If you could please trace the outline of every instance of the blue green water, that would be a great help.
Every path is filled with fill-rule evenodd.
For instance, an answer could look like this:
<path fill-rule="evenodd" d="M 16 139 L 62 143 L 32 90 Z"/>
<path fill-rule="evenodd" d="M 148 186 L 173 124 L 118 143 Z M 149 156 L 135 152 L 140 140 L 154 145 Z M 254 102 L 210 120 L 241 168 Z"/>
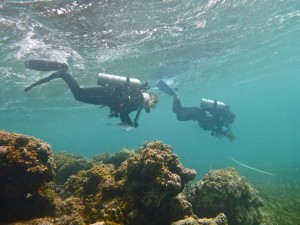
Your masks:
<path fill-rule="evenodd" d="M 300 62 L 300 0 L 275 1 L 257 0 L 131 0 L 107 1 L 85 0 L 31 0 L 21 1 L 1 0 L 0 8 L 0 129 L 35 136 L 51 144 L 54 151 L 65 151 L 89 157 L 106 152 L 114 152 L 124 148 L 138 148 L 146 141 L 157 139 L 173 146 L 175 152 L 186 167 L 195 168 L 200 176 L 212 168 L 236 167 L 239 173 L 254 181 L 274 179 L 267 175 L 241 166 L 232 161 L 230 157 L 252 167 L 292 179 L 300 175 L 300 106 L 299 102 Z M 96 86 L 98 72 L 135 77 L 144 82 L 148 81 L 159 97 L 159 104 L 150 114 L 142 113 L 139 122 L 139 127 L 129 132 L 118 129 L 108 124 L 118 123 L 118 119 L 107 119 L 108 109 L 76 102 L 65 84 L 62 80 L 56 80 L 36 88 L 25 94 L 23 88 L 49 74 L 42 72 L 31 71 L 24 68 L 24 61 L 30 59 L 44 59 L 68 63 L 71 73 L 83 87 Z M 171 109 L 173 99 L 153 88 L 156 82 L 162 78 L 166 80 L 174 87 L 178 88 L 184 106 L 198 106 L 202 97 L 220 100 L 230 105 L 237 117 L 232 129 L 237 138 L 234 142 L 216 139 L 202 129 L 194 121 L 178 122 Z"/>

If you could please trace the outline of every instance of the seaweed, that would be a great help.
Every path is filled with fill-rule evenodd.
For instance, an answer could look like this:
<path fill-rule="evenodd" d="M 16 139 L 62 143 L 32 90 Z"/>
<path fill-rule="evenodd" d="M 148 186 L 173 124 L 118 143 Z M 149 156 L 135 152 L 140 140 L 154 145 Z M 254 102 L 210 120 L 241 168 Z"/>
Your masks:
<path fill-rule="evenodd" d="M 300 218 L 300 179 L 294 179 L 292 180 L 287 178 L 283 178 L 275 182 L 270 183 L 272 184 L 262 184 L 258 185 L 261 194 L 265 200 L 264 212 L 263 214 L 264 220 L 266 224 L 279 225 L 285 224 L 286 225 L 290 225 L 299 224 Z"/>

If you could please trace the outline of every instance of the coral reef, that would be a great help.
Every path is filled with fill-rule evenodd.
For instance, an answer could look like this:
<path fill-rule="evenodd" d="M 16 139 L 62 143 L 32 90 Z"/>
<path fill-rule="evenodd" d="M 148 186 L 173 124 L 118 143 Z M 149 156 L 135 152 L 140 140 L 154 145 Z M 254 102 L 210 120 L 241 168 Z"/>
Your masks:
<path fill-rule="evenodd" d="M 172 147 L 159 141 L 145 142 L 143 146 L 136 150 L 124 149 L 118 153 L 100 155 L 95 157 L 91 160 L 64 152 L 53 155 L 49 144 L 30 136 L 0 131 L 0 222 L 9 223 L 15 225 L 25 224 L 82 225 L 92 224 L 97 225 L 134 225 L 138 224 L 149 225 L 227 225 L 227 219 L 230 225 L 259 225 L 261 220 L 260 208 L 262 201 L 255 189 L 246 183 L 245 179 L 239 176 L 234 169 L 228 169 L 211 171 L 201 180 L 194 184 L 189 184 L 196 176 L 195 170 L 185 168 L 174 153 Z M 200 219 L 205 216 L 210 219 Z M 54 161 L 58 164 L 56 169 Z"/>
<path fill-rule="evenodd" d="M 93 157 L 93 158 L 94 163 L 113 164 L 117 169 L 121 164 L 121 163 L 128 159 L 136 154 L 136 152 L 135 150 L 131 150 L 124 148 L 120 151 L 115 153 L 106 153 L 99 155 Z"/>
<path fill-rule="evenodd" d="M 214 170 L 205 175 L 203 179 L 197 182 L 197 183 L 186 188 L 185 193 L 187 200 L 192 203 L 194 212 L 198 217 L 214 217 L 220 212 L 224 212 L 230 225 L 257 225 L 261 224 L 261 215 L 260 208 L 263 204 L 263 202 L 257 191 L 245 181 L 243 177 L 239 176 L 236 170 L 232 168 L 227 169 L 219 170 Z"/>
<path fill-rule="evenodd" d="M 178 158 L 172 151 L 171 147 L 157 141 L 145 143 L 139 154 L 127 160 L 122 166 L 121 171 L 126 171 L 127 182 L 131 189 L 135 191 L 139 198 L 145 206 L 159 206 L 161 201 L 163 201 L 165 197 L 169 198 L 171 196 L 173 197 L 180 193 L 188 182 L 194 179 L 196 174 L 195 170 L 188 169 L 183 167 Z"/>
<path fill-rule="evenodd" d="M 74 155 L 66 152 L 60 152 L 54 154 L 56 165 L 56 171 L 55 169 L 56 175 L 54 181 L 58 184 L 64 184 L 71 175 L 76 174 L 81 170 L 87 170 L 91 168 L 92 168 L 93 164 L 91 161 L 83 157 Z"/>
<path fill-rule="evenodd" d="M 107 152 L 103 154 L 94 156 L 93 159 L 94 163 L 112 164 L 116 167 L 114 168 L 118 168 L 121 164 L 123 162 L 127 159 L 135 155 L 136 153 L 136 151 L 135 150 L 131 150 L 124 148 L 121 151 L 113 153 L 109 153 Z"/>
<path fill-rule="evenodd" d="M 59 198 L 59 202 L 55 203 L 57 204 L 56 214 L 53 216 L 46 216 L 38 218 L 33 218 L 29 220 L 14 221 L 8 224 L 11 225 L 86 225 L 81 215 L 83 210 L 82 205 L 82 200 L 78 198 L 74 198 L 69 198 L 63 201 Z M 6 222 L 5 225 L 8 225 Z"/>
<path fill-rule="evenodd" d="M 33 215 L 43 215 L 45 211 L 49 212 L 53 211 L 53 206 L 51 203 L 52 199 L 50 199 L 45 194 L 45 183 L 51 181 L 55 175 L 54 170 L 55 167 L 54 158 L 49 145 L 41 140 L 29 136 L 1 131 L 0 132 L 0 215 L 0 220 L 10 220 L 10 218 L 28 218 Z"/>
<path fill-rule="evenodd" d="M 112 164 L 103 164 L 94 166 L 91 170 L 81 171 L 75 176 L 70 177 L 64 186 L 64 191 L 66 196 L 74 196 L 84 199 L 84 217 L 87 223 L 93 223 L 97 221 L 110 221 L 119 224 L 158 224 L 170 224 L 171 220 L 176 220 L 192 214 L 191 206 L 185 200 L 178 197 L 177 196 L 183 189 L 187 183 L 195 177 L 196 173 L 194 170 L 184 168 L 170 147 L 158 141 L 143 144 L 144 145 L 137 154 L 123 162 L 117 170 Z"/>

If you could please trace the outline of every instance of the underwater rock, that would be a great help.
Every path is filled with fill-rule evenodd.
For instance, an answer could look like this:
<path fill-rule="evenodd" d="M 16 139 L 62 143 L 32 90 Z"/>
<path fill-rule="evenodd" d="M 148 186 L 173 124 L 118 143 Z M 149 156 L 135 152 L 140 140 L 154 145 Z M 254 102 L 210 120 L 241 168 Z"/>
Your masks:
<path fill-rule="evenodd" d="M 195 170 L 186 168 L 182 165 L 170 146 L 158 141 L 146 142 L 140 149 L 113 154 L 113 157 L 104 157 L 100 162 L 90 161 L 84 158 L 66 153 L 58 153 L 55 158 L 58 165 L 56 183 L 52 182 L 55 174 L 54 158 L 49 145 L 36 138 L 0 131 L 0 205 L 0 222 L 9 222 L 13 225 L 26 224 L 43 224 L 64 225 L 68 224 L 81 225 L 93 224 L 98 225 L 134 225 L 138 224 L 149 225 L 227 225 L 227 219 L 230 225 L 258 225 L 261 217 L 259 208 L 263 203 L 256 190 L 246 183 L 245 179 L 239 176 L 234 169 L 228 169 L 211 171 L 201 180 L 195 184 L 188 184 L 194 179 L 196 174 Z M 197 217 L 206 217 L 210 219 L 201 219 Z"/>
<path fill-rule="evenodd" d="M 115 153 L 106 153 L 99 155 L 93 157 L 93 158 L 94 163 L 113 164 L 117 169 L 121 164 L 121 163 L 128 159 L 136 154 L 136 152 L 135 150 L 131 150 L 124 148 L 120 151 Z"/>
<path fill-rule="evenodd" d="M 83 170 L 79 171 L 77 175 L 71 175 L 63 187 L 63 191 L 66 196 L 74 196 L 80 198 L 87 198 L 91 196 L 95 196 L 98 194 L 102 194 L 103 190 L 106 186 L 106 185 L 114 187 L 115 185 L 115 180 L 113 174 L 115 171 L 113 164 L 101 164 L 93 166 L 90 170 Z"/>
<path fill-rule="evenodd" d="M 84 221 L 81 215 L 82 213 L 82 201 L 81 199 L 72 197 L 67 199 L 63 201 L 60 200 L 60 203 L 57 203 L 57 205 L 56 214 L 52 216 L 47 216 L 39 218 L 34 218 L 27 220 L 25 220 L 14 222 L 9 223 L 9 225 L 87 225 Z"/>
<path fill-rule="evenodd" d="M 202 219 L 192 218 L 194 217 L 189 217 L 185 219 L 171 223 L 171 225 L 225 225 L 229 224 L 227 222 L 226 216 L 222 213 L 218 215 L 217 214 L 216 218 L 211 218 L 207 219 L 207 218 Z"/>
<path fill-rule="evenodd" d="M 66 197 L 73 196 L 84 199 L 83 204 L 84 208 L 83 215 L 86 223 L 106 222 L 110 221 L 113 224 L 120 224 L 133 225 L 137 224 L 150 225 L 164 225 L 169 224 L 173 221 L 181 219 L 192 214 L 191 206 L 186 200 L 179 197 L 178 196 L 188 182 L 195 178 L 196 172 L 190 169 L 184 168 L 170 147 L 158 141 L 147 143 L 132 157 L 123 162 L 117 170 L 112 164 L 104 164 L 96 165 L 88 171 L 81 171 L 76 175 L 72 175 L 65 184 L 63 189 Z"/>
<path fill-rule="evenodd" d="M 60 199 L 60 203 L 57 203 L 56 213 L 55 217 L 53 217 L 52 223 L 56 225 L 70 225 L 68 224 L 76 225 L 85 225 L 84 220 L 82 216 L 83 210 L 83 199 L 78 198 L 74 197 L 69 197 L 71 198 L 64 199 Z"/>
<path fill-rule="evenodd" d="M 54 154 L 56 165 L 56 175 L 54 179 L 54 181 L 58 184 L 64 184 L 69 177 L 74 174 L 76 174 L 81 170 L 87 170 L 91 168 L 92 168 L 93 164 L 91 161 L 86 158 L 79 156 L 74 155 L 66 152 L 60 152 Z"/>
<path fill-rule="evenodd" d="M 206 174 L 203 179 L 185 189 L 185 194 L 188 201 L 192 203 L 194 212 L 198 217 L 213 217 L 221 212 L 225 214 L 230 225 L 259 225 L 262 217 L 261 215 L 260 208 L 263 204 L 263 202 L 257 191 L 247 183 L 245 179 L 238 174 L 236 170 L 232 168 L 220 170 L 213 170 Z"/>
<path fill-rule="evenodd" d="M 188 182 L 194 179 L 196 174 L 195 170 L 188 169 L 183 167 L 178 158 L 173 152 L 170 146 L 164 144 L 158 141 L 154 141 L 143 144 L 145 145 L 140 149 L 140 153 L 129 159 L 122 165 L 126 171 L 127 182 L 131 189 L 135 191 L 144 206 L 149 207 L 151 206 L 158 207 L 162 201 L 166 198 L 174 197 L 180 193 Z"/>
<path fill-rule="evenodd" d="M 129 213 L 126 211 L 131 210 L 132 203 L 130 197 L 125 195 L 126 193 L 121 186 L 118 186 L 114 177 L 115 169 L 112 164 L 101 164 L 93 166 L 90 170 L 82 170 L 76 175 L 72 175 L 63 186 L 63 192 L 66 197 L 74 196 L 80 199 L 85 199 L 82 203 L 83 210 L 82 214 L 85 222 L 87 224 L 106 221 L 112 221 L 116 224 L 125 224 L 123 213 Z"/>
<path fill-rule="evenodd" d="M 159 208 L 161 212 L 166 215 L 171 219 L 168 220 L 175 221 L 180 220 L 188 216 L 192 216 L 193 214 L 192 206 L 185 198 L 185 196 L 180 193 L 180 194 L 175 197 L 174 197 L 167 201 L 163 201 L 160 207 Z"/>
<path fill-rule="evenodd" d="M 42 217 L 40 218 L 34 218 L 20 221 L 12 222 L 8 224 L 5 223 L 5 225 L 87 225 L 84 221 L 81 215 L 82 213 L 82 200 L 78 198 L 72 197 L 67 199 L 66 198 L 63 202 L 60 198 L 59 202 L 57 202 L 57 206 L 55 215 Z"/>
<path fill-rule="evenodd" d="M 51 151 L 50 145 L 36 138 L 20 134 L 6 132 L 1 130 L 0 133 L 0 206 L 0 220 L 4 221 L 30 217 L 38 215 L 42 215 L 53 212 L 53 206 L 50 199 L 45 194 L 45 184 L 53 179 L 55 174 L 54 171 L 55 165 L 53 155 Z"/>

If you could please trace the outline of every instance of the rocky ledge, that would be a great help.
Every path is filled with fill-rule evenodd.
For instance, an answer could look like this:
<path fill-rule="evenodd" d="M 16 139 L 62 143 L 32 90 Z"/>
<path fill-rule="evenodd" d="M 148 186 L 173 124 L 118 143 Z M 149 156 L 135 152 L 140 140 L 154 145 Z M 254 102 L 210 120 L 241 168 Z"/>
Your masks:
<path fill-rule="evenodd" d="M 231 168 L 220 170 L 211 171 L 200 181 L 192 183 L 196 175 L 196 171 L 183 166 L 171 146 L 158 141 L 145 142 L 139 149 L 130 150 L 124 149 L 117 153 L 108 153 L 89 159 L 67 153 L 52 153 L 50 145 L 36 138 L 24 135 L 0 131 L 0 223 L 16 225 L 23 224 L 72 225 L 138 225 L 224 225 L 228 224 L 237 225 L 259 225 L 261 218 L 260 209 L 263 204 L 258 192 Z"/>

